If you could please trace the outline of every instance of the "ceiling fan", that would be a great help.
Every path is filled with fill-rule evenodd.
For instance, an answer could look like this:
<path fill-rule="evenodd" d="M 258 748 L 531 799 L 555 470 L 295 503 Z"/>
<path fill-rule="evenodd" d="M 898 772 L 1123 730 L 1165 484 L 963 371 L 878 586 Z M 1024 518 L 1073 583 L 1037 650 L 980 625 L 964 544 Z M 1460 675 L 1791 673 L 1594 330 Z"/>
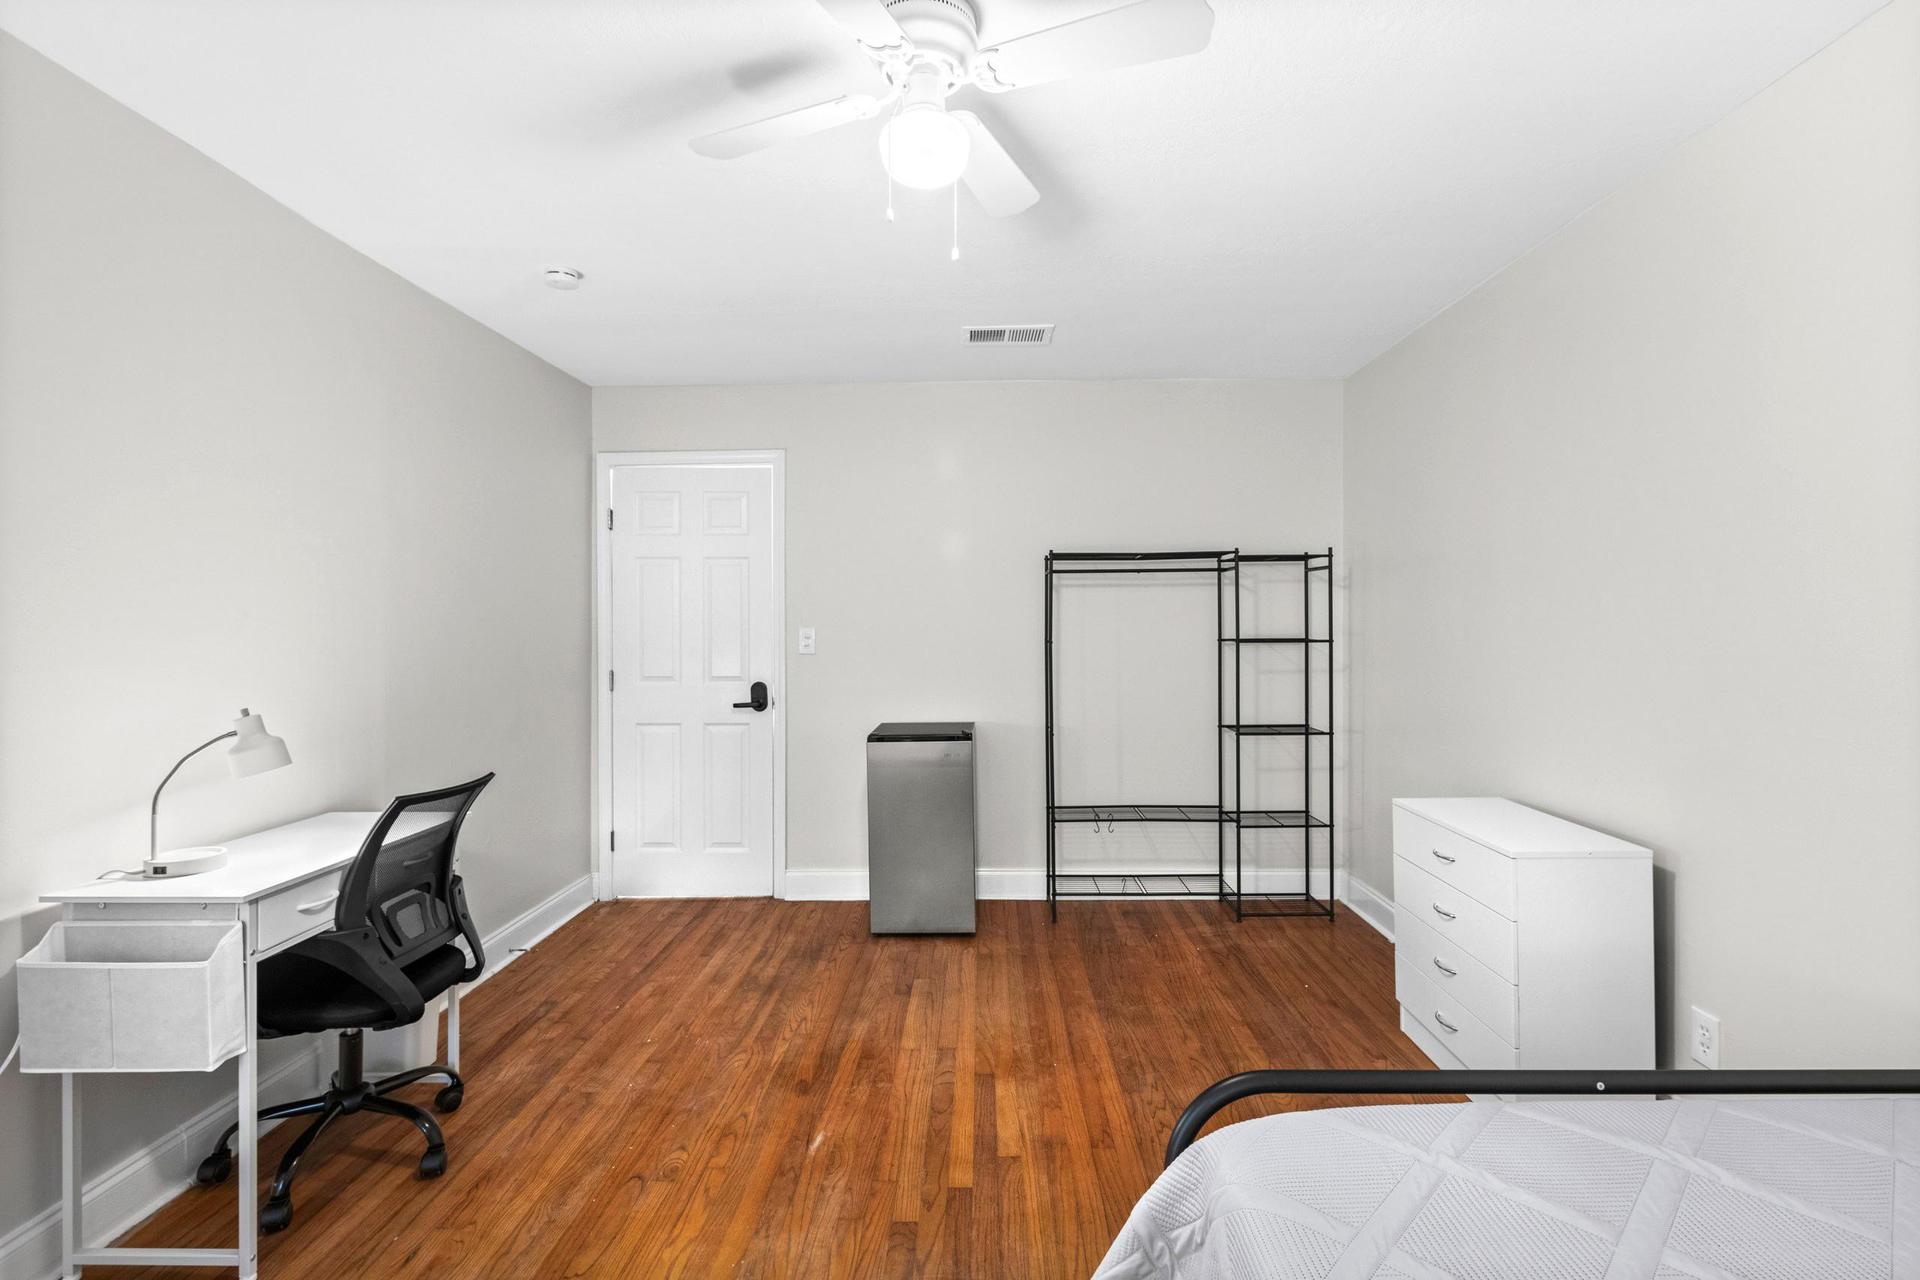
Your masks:
<path fill-rule="evenodd" d="M 689 144 L 700 155 L 727 160 L 892 110 L 878 137 L 882 163 L 893 181 L 918 189 L 938 189 L 962 180 L 988 214 L 1005 217 L 1029 208 L 1040 198 L 1036 188 L 973 111 L 947 109 L 946 98 L 966 85 L 997 93 L 1076 75 L 1189 54 L 1206 47 L 1214 18 L 1206 0 L 1139 0 L 982 49 L 974 0 L 818 0 L 822 8 L 848 31 L 885 77 L 887 88 L 879 94 L 851 94 L 701 137 Z"/>

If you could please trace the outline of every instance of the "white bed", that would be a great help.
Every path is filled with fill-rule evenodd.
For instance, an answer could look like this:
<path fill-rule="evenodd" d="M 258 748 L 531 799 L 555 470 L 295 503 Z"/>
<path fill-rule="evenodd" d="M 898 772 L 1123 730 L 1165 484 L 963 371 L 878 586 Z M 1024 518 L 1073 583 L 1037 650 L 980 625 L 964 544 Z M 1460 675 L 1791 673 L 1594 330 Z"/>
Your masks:
<path fill-rule="evenodd" d="M 1096 1274 L 1096 1280 L 1797 1280 L 1920 1280 L 1920 1099 L 1811 1098 L 1631 1100 L 1627 1099 L 1344 1107 L 1263 1118 L 1227 1126 L 1185 1150 L 1142 1197 Z"/>

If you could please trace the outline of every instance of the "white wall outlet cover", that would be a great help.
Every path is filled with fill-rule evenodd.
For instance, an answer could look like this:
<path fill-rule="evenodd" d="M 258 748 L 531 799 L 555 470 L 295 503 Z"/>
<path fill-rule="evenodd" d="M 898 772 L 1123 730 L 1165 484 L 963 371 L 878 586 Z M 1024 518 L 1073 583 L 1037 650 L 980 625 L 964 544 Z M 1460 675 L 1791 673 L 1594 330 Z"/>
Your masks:
<path fill-rule="evenodd" d="M 1690 1039 L 1689 1044 L 1691 1060 L 1709 1069 L 1719 1069 L 1721 1038 L 1720 1018 L 1696 1006 L 1691 1008 Z"/>
<path fill-rule="evenodd" d="M 797 649 L 800 654 L 813 654 L 816 649 L 816 633 L 814 628 L 808 627 L 798 629 L 798 640 Z"/>

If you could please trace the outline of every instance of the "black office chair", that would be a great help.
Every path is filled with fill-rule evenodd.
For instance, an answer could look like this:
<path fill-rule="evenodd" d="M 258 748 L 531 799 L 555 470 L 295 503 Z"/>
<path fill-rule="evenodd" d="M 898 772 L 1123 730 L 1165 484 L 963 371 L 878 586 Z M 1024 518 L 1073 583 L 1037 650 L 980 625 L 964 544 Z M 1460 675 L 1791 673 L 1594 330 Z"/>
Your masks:
<path fill-rule="evenodd" d="M 462 879 L 453 873 L 457 836 L 468 810 L 494 774 L 458 786 L 397 797 L 376 822 L 342 880 L 332 929 L 261 962 L 258 977 L 259 1035 L 266 1038 L 335 1030 L 339 1032 L 338 1066 L 324 1095 L 263 1109 L 261 1121 L 311 1114 L 318 1116 L 284 1153 L 259 1217 L 263 1231 L 280 1231 L 292 1221 L 290 1187 L 299 1162 L 325 1128 L 341 1116 L 367 1111 L 409 1120 L 428 1143 L 418 1169 L 423 1178 L 439 1177 L 448 1161 L 441 1129 L 428 1111 L 386 1095 L 433 1075 L 448 1080 L 433 1101 L 437 1110 L 450 1114 L 462 1102 L 463 1084 L 452 1064 L 434 1063 L 369 1083 L 363 1073 L 363 1032 L 409 1025 L 423 1016 L 427 1002 L 479 976 L 485 966 L 481 940 L 466 907 Z M 231 1172 L 236 1124 L 229 1127 L 195 1174 L 202 1186 L 225 1181 Z M 471 959 L 454 943 L 464 937 Z"/>

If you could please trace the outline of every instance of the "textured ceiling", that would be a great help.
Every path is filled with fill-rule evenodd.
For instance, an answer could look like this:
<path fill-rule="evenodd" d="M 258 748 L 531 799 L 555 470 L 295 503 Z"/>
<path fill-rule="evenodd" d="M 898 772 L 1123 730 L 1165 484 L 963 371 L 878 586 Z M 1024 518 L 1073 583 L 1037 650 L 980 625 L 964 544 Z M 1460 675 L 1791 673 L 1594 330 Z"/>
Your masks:
<path fill-rule="evenodd" d="M 887 224 L 873 120 L 736 161 L 699 158 L 686 138 L 875 84 L 870 64 L 812 0 L 0 0 L 0 25 L 356 248 L 561 367 L 595 384 L 1016 378 L 1345 376 L 1634 175 L 1880 6 L 1874 0 L 1217 0 L 1213 43 L 1200 55 L 994 96 L 962 91 L 1043 191 L 1034 210 L 996 222 L 960 196 L 962 260 L 948 261 L 949 196 L 901 191 L 899 222 Z M 1108 7 L 1108 0 L 979 0 L 984 40 L 1004 39 Z M 1054 346 L 1031 349 L 967 349 L 964 324 L 1057 322 Z M 585 287 L 564 295 L 539 283 L 550 264 L 583 270 Z"/>

